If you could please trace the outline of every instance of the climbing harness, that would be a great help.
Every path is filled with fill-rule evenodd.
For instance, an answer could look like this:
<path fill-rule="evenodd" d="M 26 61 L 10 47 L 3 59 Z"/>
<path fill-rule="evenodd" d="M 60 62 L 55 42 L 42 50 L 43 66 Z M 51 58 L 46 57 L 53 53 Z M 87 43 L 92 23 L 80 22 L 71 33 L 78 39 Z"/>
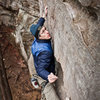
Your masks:
<path fill-rule="evenodd" d="M 43 81 L 40 85 L 43 92 L 46 85 L 47 85 L 48 81 Z"/>

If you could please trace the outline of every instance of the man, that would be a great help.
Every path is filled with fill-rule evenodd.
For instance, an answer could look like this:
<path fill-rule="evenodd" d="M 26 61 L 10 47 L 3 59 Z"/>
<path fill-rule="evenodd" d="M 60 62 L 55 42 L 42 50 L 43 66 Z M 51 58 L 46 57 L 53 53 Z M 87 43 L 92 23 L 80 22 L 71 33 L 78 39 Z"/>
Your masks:
<path fill-rule="evenodd" d="M 45 13 L 43 15 L 39 20 L 36 25 L 33 24 L 30 28 L 31 33 L 33 34 L 35 38 L 33 43 L 31 49 L 33 55 L 35 67 L 36 71 L 40 77 L 49 82 L 50 83 L 51 83 L 55 82 L 58 78 L 55 74 L 54 76 L 55 72 L 55 65 L 53 51 L 51 45 L 51 38 L 50 34 L 43 25 L 45 21 L 45 17 L 47 16 L 47 6 L 45 9 Z"/>

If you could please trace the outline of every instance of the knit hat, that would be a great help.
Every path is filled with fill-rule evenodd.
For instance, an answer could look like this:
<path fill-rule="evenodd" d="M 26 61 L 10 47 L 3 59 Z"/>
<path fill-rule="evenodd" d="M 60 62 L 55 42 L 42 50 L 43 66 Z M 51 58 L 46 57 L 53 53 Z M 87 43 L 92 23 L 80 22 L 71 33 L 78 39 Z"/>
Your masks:
<path fill-rule="evenodd" d="M 38 38 L 38 35 L 41 29 L 41 25 L 39 24 L 32 24 L 32 26 L 30 28 L 31 33 L 37 38 Z"/>
<path fill-rule="evenodd" d="M 31 33 L 38 39 L 38 35 L 45 21 L 45 20 L 42 16 L 37 23 L 38 24 L 32 24 L 32 26 L 30 28 Z"/>

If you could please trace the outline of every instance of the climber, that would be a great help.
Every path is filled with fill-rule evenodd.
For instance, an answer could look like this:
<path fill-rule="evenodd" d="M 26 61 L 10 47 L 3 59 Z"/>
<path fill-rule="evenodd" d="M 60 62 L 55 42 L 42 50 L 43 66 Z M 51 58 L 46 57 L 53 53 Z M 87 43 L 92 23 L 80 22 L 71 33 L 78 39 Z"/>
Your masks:
<path fill-rule="evenodd" d="M 35 38 L 32 45 L 31 50 L 33 55 L 35 68 L 38 75 L 45 80 L 50 83 L 51 83 L 55 82 L 58 78 L 55 74 L 55 65 L 53 51 L 51 45 L 51 36 L 49 32 L 47 31 L 45 26 L 43 26 L 45 21 L 45 19 L 47 16 L 47 7 L 45 7 L 45 10 L 42 17 L 41 17 L 37 23 L 38 24 L 32 24 L 32 26 L 30 28 L 31 33 L 33 34 Z"/>

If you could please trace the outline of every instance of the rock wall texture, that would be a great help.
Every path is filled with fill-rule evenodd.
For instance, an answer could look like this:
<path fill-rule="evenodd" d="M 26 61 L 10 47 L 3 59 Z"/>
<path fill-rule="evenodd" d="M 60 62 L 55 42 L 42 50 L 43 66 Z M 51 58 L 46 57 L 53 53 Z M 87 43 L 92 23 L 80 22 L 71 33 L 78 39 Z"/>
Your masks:
<path fill-rule="evenodd" d="M 58 69 L 58 75 L 59 79 L 56 83 L 57 89 L 58 94 L 61 99 L 62 100 L 67 100 L 66 96 L 67 97 L 68 97 L 72 100 L 99 100 L 100 98 L 100 49 L 100 1 L 98 0 L 49 0 L 40 0 L 40 11 L 43 5 L 48 5 L 48 11 L 47 26 L 53 38 L 54 50 L 54 52 L 56 60 L 56 66 Z"/>
<path fill-rule="evenodd" d="M 31 51 L 30 50 L 30 45 L 31 45 L 34 38 L 33 38 L 32 34 L 31 34 L 29 29 L 31 24 L 36 23 L 39 17 L 39 4 L 38 0 L 0 0 L 0 11 L 1 9 L 0 16 L 0 25 L 3 25 L 11 27 L 16 30 L 15 31 L 15 32 L 12 33 L 12 34 L 15 38 L 17 45 L 18 43 L 21 49 L 22 55 L 26 61 L 27 62 L 30 56 Z"/>

